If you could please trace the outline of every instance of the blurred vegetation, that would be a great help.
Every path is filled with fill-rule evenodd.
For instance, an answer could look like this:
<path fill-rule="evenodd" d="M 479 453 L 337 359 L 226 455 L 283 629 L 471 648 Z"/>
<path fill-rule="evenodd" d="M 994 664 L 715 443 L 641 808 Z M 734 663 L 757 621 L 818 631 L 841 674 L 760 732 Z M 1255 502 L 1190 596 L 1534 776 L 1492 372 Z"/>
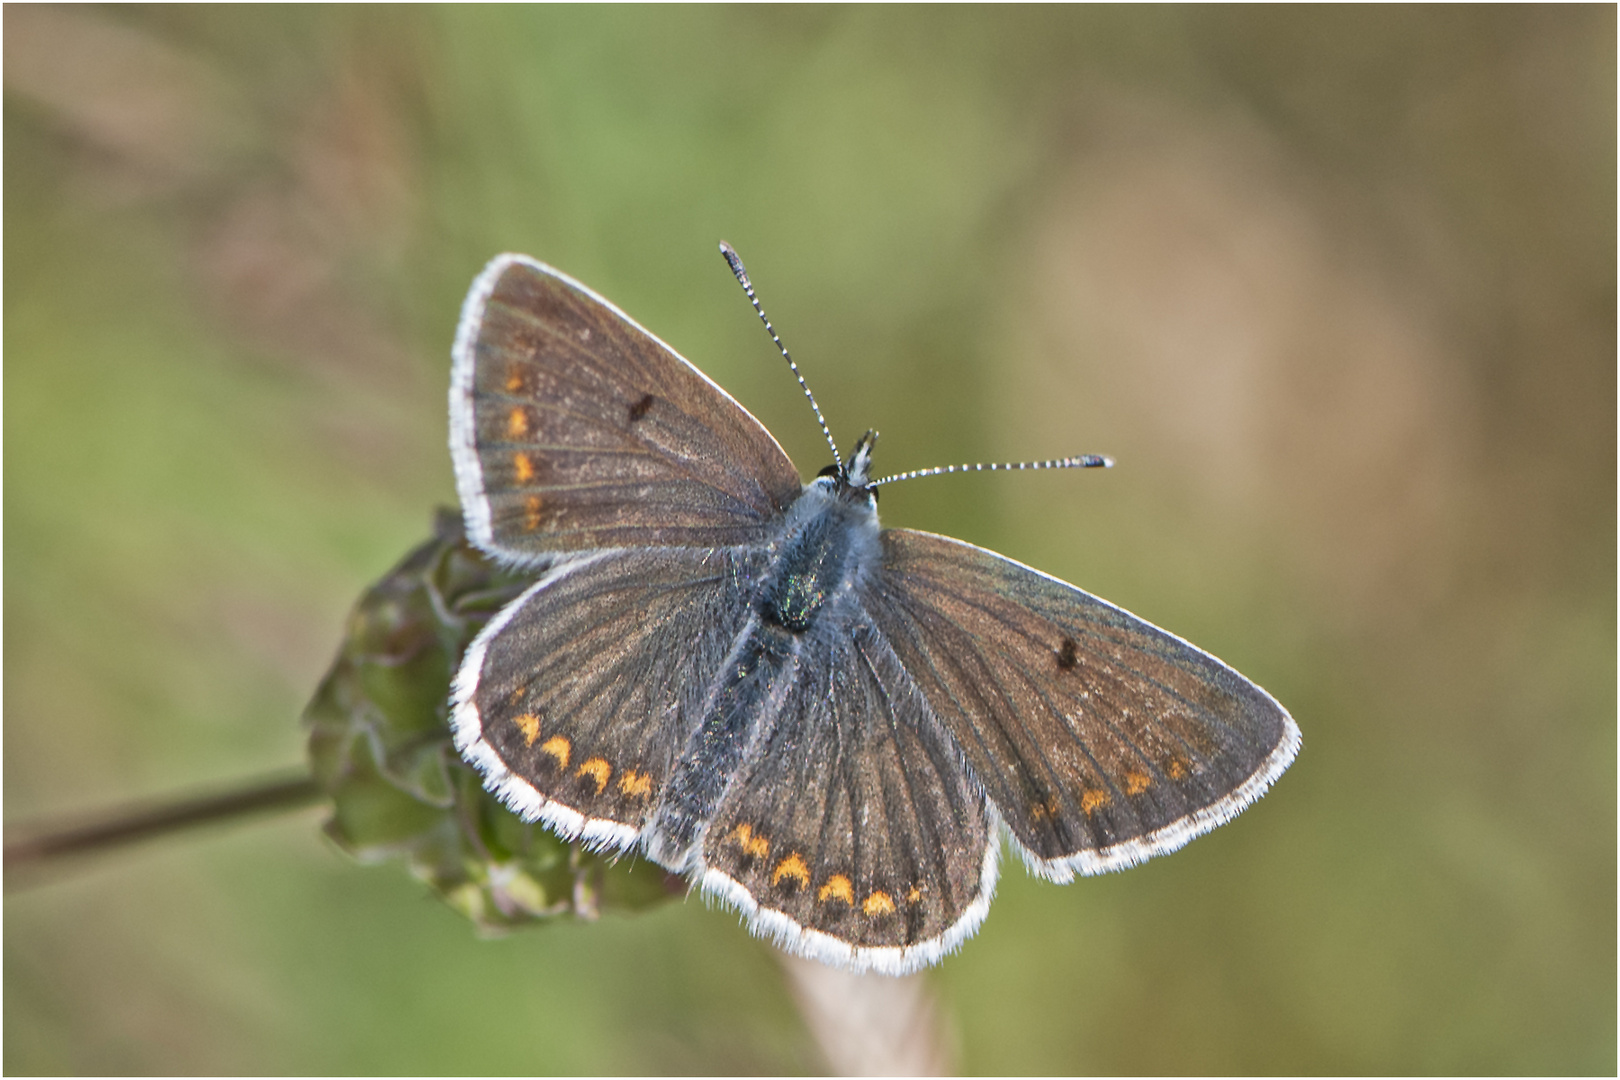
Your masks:
<path fill-rule="evenodd" d="M 1305 731 L 1301 759 L 1258 807 L 1171 858 L 1060 888 L 1008 867 L 985 929 L 930 976 L 958 1031 L 961 1068 L 979 1072 L 1613 1072 L 1616 1067 L 1615 13 L 1613 8 L 345 8 L 5 8 L 5 819 L 14 825 L 278 768 L 301 759 L 300 711 L 331 662 L 355 597 L 422 540 L 430 508 L 454 499 L 443 421 L 449 344 L 465 287 L 491 254 L 524 250 L 587 282 L 687 355 L 763 419 L 808 475 L 825 462 L 812 419 L 714 249 L 732 241 L 842 442 L 880 427 L 879 469 L 1098 451 L 1120 460 L 1109 474 L 942 478 L 885 490 L 884 520 L 961 536 L 1056 573 L 1214 651 L 1275 693 Z M 696 900 L 485 940 L 398 870 L 361 870 L 324 837 L 316 811 L 113 856 L 5 904 L 6 1072 L 799 1072 L 820 1068 L 768 948 Z"/>

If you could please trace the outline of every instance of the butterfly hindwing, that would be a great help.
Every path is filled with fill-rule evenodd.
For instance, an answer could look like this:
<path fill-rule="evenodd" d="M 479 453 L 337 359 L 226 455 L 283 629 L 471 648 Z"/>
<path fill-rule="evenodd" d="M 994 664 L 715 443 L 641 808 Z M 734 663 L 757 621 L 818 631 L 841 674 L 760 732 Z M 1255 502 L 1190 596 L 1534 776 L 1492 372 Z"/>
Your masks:
<path fill-rule="evenodd" d="M 870 605 L 873 617 L 950 733 L 1034 868 L 1056 879 L 1122 867 L 1175 848 L 1230 818 L 1259 796 L 1293 759 L 1300 737 L 1291 717 L 1268 694 L 1218 660 L 1127 612 L 1000 555 L 948 538 L 902 529 L 883 532 L 883 572 Z"/>
<path fill-rule="evenodd" d="M 868 624 L 801 656 L 796 678 L 707 830 L 703 851 L 706 886 L 744 909 L 755 931 L 769 935 L 793 951 L 859 970 L 871 968 L 897 975 L 933 962 L 974 931 L 987 910 L 996 875 L 996 845 L 982 794 L 966 775 L 953 742 L 923 704 L 893 653 Z"/>
<path fill-rule="evenodd" d="M 655 809 L 673 761 L 701 716 L 703 694 L 749 615 L 745 584 L 763 556 L 748 549 L 633 549 L 586 556 L 560 563 L 493 619 L 468 650 L 455 688 L 454 719 L 457 747 L 483 771 L 486 783 L 526 820 L 545 820 L 561 833 L 621 849 L 629 847 Z"/>
<path fill-rule="evenodd" d="M 702 373 L 604 299 L 557 271 L 524 256 L 504 255 L 487 266 L 466 300 L 454 349 L 450 399 L 452 455 L 470 536 L 479 547 L 510 563 L 542 563 L 549 553 L 636 546 L 721 546 L 759 542 L 764 528 L 800 494 L 800 479 L 789 459 L 762 425 Z"/>

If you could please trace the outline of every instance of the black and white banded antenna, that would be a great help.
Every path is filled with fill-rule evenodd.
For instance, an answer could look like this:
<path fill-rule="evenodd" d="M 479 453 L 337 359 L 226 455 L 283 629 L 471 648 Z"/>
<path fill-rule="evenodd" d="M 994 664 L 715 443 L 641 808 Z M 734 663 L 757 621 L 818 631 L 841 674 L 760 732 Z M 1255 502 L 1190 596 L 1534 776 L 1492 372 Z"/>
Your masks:
<path fill-rule="evenodd" d="M 983 463 L 943 466 L 914 470 L 873 480 L 868 486 L 874 486 L 922 477 L 965 472 L 1029 470 L 1079 468 L 1108 468 L 1114 465 L 1113 458 L 1101 455 L 1079 455 L 1064 458 L 1041 461 L 1006 463 Z"/>
<path fill-rule="evenodd" d="M 812 392 L 761 306 L 742 261 L 732 246 L 722 240 L 719 247 L 731 270 L 738 281 L 777 347 L 788 364 L 810 404 L 839 469 L 843 468 L 842 458 Z"/>

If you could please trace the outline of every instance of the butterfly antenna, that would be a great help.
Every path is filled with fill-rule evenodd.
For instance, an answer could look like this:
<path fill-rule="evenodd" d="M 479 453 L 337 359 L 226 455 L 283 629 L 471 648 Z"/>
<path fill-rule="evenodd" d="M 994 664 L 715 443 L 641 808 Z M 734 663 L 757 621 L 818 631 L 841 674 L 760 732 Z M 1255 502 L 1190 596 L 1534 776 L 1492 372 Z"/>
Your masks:
<path fill-rule="evenodd" d="M 1106 468 L 1114 466 L 1114 459 L 1101 455 L 1082 455 L 1053 460 L 1011 463 L 986 463 L 933 467 L 889 476 L 871 482 L 870 486 L 874 486 L 922 477 L 962 472 L 1051 469 L 1080 468 Z"/>
<path fill-rule="evenodd" d="M 842 469 L 843 463 L 837 447 L 812 392 L 761 306 L 742 261 L 734 249 L 726 241 L 721 241 L 719 247 L 729 266 L 776 345 L 789 366 L 810 403 L 823 433 L 831 449 L 838 467 Z"/>

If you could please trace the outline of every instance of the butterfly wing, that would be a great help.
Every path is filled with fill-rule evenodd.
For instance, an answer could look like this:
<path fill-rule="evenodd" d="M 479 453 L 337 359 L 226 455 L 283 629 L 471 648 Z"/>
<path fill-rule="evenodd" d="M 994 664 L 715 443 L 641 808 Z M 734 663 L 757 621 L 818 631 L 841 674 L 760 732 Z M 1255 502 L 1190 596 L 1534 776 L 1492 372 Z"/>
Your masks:
<path fill-rule="evenodd" d="M 752 929 L 791 951 L 844 967 L 899 975 L 935 962 L 978 928 L 988 908 L 997 874 L 997 853 L 982 793 L 967 776 L 952 740 L 919 696 L 880 634 L 868 623 L 801 652 L 794 681 L 704 835 L 704 887 L 745 911 Z"/>
<path fill-rule="evenodd" d="M 760 542 L 765 528 L 802 490 L 792 462 L 762 425 L 707 377 L 607 301 L 574 280 L 525 256 L 503 255 L 492 261 L 476 281 L 465 303 L 454 347 L 450 402 L 452 457 L 470 538 L 482 549 L 511 564 L 540 565 L 557 552 L 640 546 L 722 546 Z"/>
<path fill-rule="evenodd" d="M 654 810 L 676 755 L 701 717 L 702 698 L 750 614 L 745 588 L 764 556 L 749 549 L 664 549 L 608 551 L 569 559 L 552 568 L 486 626 L 467 651 L 454 691 L 453 720 L 457 749 L 484 774 L 486 785 L 526 821 L 542 820 L 564 836 L 622 850 L 630 847 Z"/>
<path fill-rule="evenodd" d="M 1176 848 L 1229 819 L 1259 797 L 1293 760 L 1301 741 L 1295 722 L 1272 697 L 1219 660 L 1115 606 L 997 554 L 948 538 L 907 530 L 883 532 L 883 571 L 871 589 L 867 607 L 934 712 L 946 726 L 1033 868 L 1056 880 L 1120 868 Z"/>

